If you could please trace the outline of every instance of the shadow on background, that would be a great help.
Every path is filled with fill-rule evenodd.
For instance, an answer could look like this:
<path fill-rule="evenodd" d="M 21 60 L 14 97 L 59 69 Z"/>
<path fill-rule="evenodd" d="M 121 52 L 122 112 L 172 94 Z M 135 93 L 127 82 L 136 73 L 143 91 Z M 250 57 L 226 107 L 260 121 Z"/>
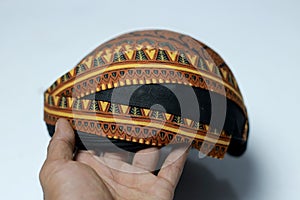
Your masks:
<path fill-rule="evenodd" d="M 194 200 L 208 200 L 212 199 L 233 200 L 243 199 L 243 197 L 251 196 L 251 191 L 253 191 L 253 187 L 257 179 L 255 169 L 254 162 L 248 152 L 243 156 L 239 158 L 234 158 L 227 155 L 224 160 L 219 160 L 210 158 L 198 159 L 196 151 L 192 151 L 187 161 L 180 181 L 175 192 L 174 200 L 181 200 L 185 199 Z"/>

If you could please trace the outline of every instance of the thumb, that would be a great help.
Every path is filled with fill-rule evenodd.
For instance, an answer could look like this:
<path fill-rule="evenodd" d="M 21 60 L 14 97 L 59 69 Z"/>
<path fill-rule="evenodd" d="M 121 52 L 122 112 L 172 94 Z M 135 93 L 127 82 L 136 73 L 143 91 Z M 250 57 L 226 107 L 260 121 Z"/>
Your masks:
<path fill-rule="evenodd" d="M 50 142 L 48 147 L 47 160 L 60 160 L 58 159 L 72 160 L 73 158 L 73 152 L 75 144 L 75 137 L 74 132 L 68 121 L 65 119 L 59 119 L 56 123 L 55 132 Z"/>

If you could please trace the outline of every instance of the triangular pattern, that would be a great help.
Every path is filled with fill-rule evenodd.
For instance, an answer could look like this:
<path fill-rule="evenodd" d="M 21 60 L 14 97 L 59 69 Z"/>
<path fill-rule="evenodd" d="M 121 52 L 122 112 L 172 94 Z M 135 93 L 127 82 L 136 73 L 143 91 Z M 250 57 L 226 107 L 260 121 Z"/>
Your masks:
<path fill-rule="evenodd" d="M 48 103 L 48 101 L 49 93 L 44 93 L 44 102 L 47 103 Z"/>
<path fill-rule="evenodd" d="M 56 89 L 56 88 L 58 84 L 56 80 L 50 87 L 52 91 L 53 90 Z"/>
<path fill-rule="evenodd" d="M 135 51 L 131 50 L 133 51 L 125 51 L 125 53 L 128 59 L 131 60 L 133 59 L 133 54 L 134 56 Z"/>
<path fill-rule="evenodd" d="M 169 141 L 172 141 L 174 137 L 173 134 L 168 134 L 168 137 Z"/>
<path fill-rule="evenodd" d="M 67 98 L 68 103 L 68 107 L 71 108 L 73 104 L 74 100 L 74 98 L 70 97 Z"/>
<path fill-rule="evenodd" d="M 102 57 L 99 57 L 94 59 L 94 64 L 93 62 L 95 68 L 96 67 L 97 67 L 105 64 L 104 59 L 103 61 Z"/>
<path fill-rule="evenodd" d="M 80 99 L 76 99 L 74 102 L 73 107 L 75 109 L 81 110 L 83 108 L 82 103 Z"/>
<path fill-rule="evenodd" d="M 51 107 L 52 106 L 54 105 L 54 101 L 52 96 L 48 96 L 48 103 Z"/>
<path fill-rule="evenodd" d="M 135 60 L 148 60 L 148 59 L 144 51 L 142 50 L 138 50 L 136 51 Z"/>
<path fill-rule="evenodd" d="M 120 105 L 121 109 L 123 114 L 127 114 L 128 106 L 126 105 Z"/>
<path fill-rule="evenodd" d="M 84 64 L 86 68 L 91 68 L 93 62 L 93 58 L 88 56 L 82 61 L 82 64 Z"/>
<path fill-rule="evenodd" d="M 215 66 L 213 70 L 214 74 L 215 74 L 219 77 L 221 77 L 220 69 L 216 66 Z"/>
<path fill-rule="evenodd" d="M 113 103 L 111 103 L 109 107 L 108 112 L 116 113 L 120 113 L 120 109 L 118 105 Z"/>
<path fill-rule="evenodd" d="M 103 57 L 106 61 L 106 63 L 110 63 L 112 58 L 112 54 L 109 52 L 107 52 L 105 56 L 104 54 Z"/>
<path fill-rule="evenodd" d="M 186 118 L 185 120 L 187 125 L 190 126 L 192 122 L 192 120 Z"/>
<path fill-rule="evenodd" d="M 180 135 L 176 135 L 176 140 L 179 144 L 182 140 L 182 137 Z"/>
<path fill-rule="evenodd" d="M 178 57 L 178 62 L 184 64 L 189 65 L 190 64 L 185 54 L 183 53 L 181 53 Z"/>
<path fill-rule="evenodd" d="M 90 106 L 89 105 L 89 110 L 96 111 L 100 111 L 100 108 L 98 102 L 96 100 L 92 100 Z"/>
<path fill-rule="evenodd" d="M 150 109 L 143 109 L 145 116 L 148 116 L 150 111 Z"/>
<path fill-rule="evenodd" d="M 205 61 L 200 57 L 199 56 L 198 63 L 198 67 L 203 70 L 208 71 L 210 70 L 208 68 Z"/>
<path fill-rule="evenodd" d="M 108 102 L 100 101 L 99 100 L 101 108 L 102 111 L 106 111 L 107 109 Z"/>
<path fill-rule="evenodd" d="M 88 106 L 90 101 L 86 99 L 82 99 L 83 104 L 84 108 L 84 109 L 88 109 Z"/>
<path fill-rule="evenodd" d="M 58 96 L 54 96 L 53 101 L 54 99 L 54 105 L 57 106 L 58 106 L 59 97 Z"/>
<path fill-rule="evenodd" d="M 118 52 L 114 54 L 113 62 L 119 62 L 127 60 L 126 59 L 126 58 L 122 52 Z"/>
<path fill-rule="evenodd" d="M 58 106 L 62 108 L 67 108 L 68 107 L 67 102 L 67 101 L 66 97 L 62 96 L 59 101 L 59 105 Z"/>
<path fill-rule="evenodd" d="M 178 51 L 166 51 L 173 62 L 175 62 L 178 54 Z"/>
<path fill-rule="evenodd" d="M 75 70 L 75 74 L 77 75 L 84 72 L 85 70 L 86 72 L 86 66 L 84 64 L 80 64 L 76 66 Z"/>
<path fill-rule="evenodd" d="M 196 66 L 197 59 L 197 55 L 192 56 L 188 54 L 187 53 L 187 57 L 188 57 L 190 61 L 193 66 Z"/>
<path fill-rule="evenodd" d="M 64 74 L 61 78 L 61 82 L 65 82 L 70 79 L 70 75 L 71 74 L 68 73 Z"/>
<path fill-rule="evenodd" d="M 163 113 L 160 111 L 152 110 L 152 111 L 150 115 L 151 118 L 158 119 L 164 119 Z"/>
<path fill-rule="evenodd" d="M 154 60 L 156 53 L 156 49 L 149 49 L 151 50 L 148 49 L 143 50 L 145 51 L 146 54 L 147 52 L 148 57 L 152 60 Z"/>
<path fill-rule="evenodd" d="M 233 78 L 232 78 L 231 74 L 228 74 L 228 81 L 233 87 L 234 83 Z"/>
<path fill-rule="evenodd" d="M 228 78 L 228 74 L 227 70 L 226 70 L 222 68 L 220 69 L 224 79 L 227 80 Z"/>
<path fill-rule="evenodd" d="M 167 120 L 170 120 L 171 114 L 167 113 L 165 113 L 165 116 Z"/>
<path fill-rule="evenodd" d="M 158 52 L 156 59 L 157 60 L 165 61 L 169 61 L 169 59 L 165 50 L 163 50 L 159 49 Z"/>
<path fill-rule="evenodd" d="M 138 116 L 142 116 L 141 108 L 133 106 L 133 107 L 130 108 L 129 113 L 130 114 Z"/>
<path fill-rule="evenodd" d="M 172 122 L 174 122 L 178 124 L 184 124 L 184 121 L 181 116 L 174 116 Z"/>
<path fill-rule="evenodd" d="M 214 64 L 215 63 L 211 63 L 207 61 L 205 61 L 206 65 L 207 66 L 208 66 L 209 71 L 212 72 L 213 72 Z"/>
<path fill-rule="evenodd" d="M 75 68 L 74 68 L 69 71 L 71 72 L 69 72 L 72 77 L 75 75 Z"/>

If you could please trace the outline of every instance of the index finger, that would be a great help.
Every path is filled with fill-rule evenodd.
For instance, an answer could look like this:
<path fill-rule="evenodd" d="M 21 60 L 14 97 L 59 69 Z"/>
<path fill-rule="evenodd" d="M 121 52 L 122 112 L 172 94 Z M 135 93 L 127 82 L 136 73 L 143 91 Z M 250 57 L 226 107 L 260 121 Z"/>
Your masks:
<path fill-rule="evenodd" d="M 189 148 L 182 146 L 180 147 L 172 150 L 172 151 L 168 156 L 165 161 L 157 176 L 164 179 L 169 182 L 172 186 L 174 189 L 178 183 L 179 180 L 183 170 L 185 162 L 187 158 L 188 153 L 190 148 Z"/>

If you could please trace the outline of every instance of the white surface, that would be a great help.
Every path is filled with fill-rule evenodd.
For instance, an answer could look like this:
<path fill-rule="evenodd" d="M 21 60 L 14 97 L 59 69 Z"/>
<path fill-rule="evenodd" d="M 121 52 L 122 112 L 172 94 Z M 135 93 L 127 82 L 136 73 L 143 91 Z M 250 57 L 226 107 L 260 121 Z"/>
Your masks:
<path fill-rule="evenodd" d="M 251 129 L 248 150 L 240 160 L 228 156 L 222 161 L 207 158 L 199 161 L 192 152 L 176 194 L 176 199 L 183 199 L 184 195 L 190 199 L 299 199 L 300 133 L 298 129 L 300 108 L 299 103 L 300 99 L 298 77 L 300 70 L 299 62 L 300 42 L 300 5 L 299 1 L 264 1 L 254 0 L 245 2 L 228 0 L 224 1 L 161 1 L 157 0 L 147 1 L 128 0 L 124 1 L 45 1 L 30 0 L 24 1 L 0 0 L 0 57 L 1 63 L 0 80 L 1 98 L 0 102 L 1 116 L 1 132 L 0 199 L 42 199 L 42 193 L 38 179 L 38 173 L 45 156 L 46 148 L 49 138 L 42 118 L 43 92 L 55 79 L 70 69 L 84 56 L 101 43 L 121 33 L 144 28 L 164 28 L 185 33 L 194 37 L 209 45 L 221 55 L 232 69 L 239 83 L 249 111 Z"/>

